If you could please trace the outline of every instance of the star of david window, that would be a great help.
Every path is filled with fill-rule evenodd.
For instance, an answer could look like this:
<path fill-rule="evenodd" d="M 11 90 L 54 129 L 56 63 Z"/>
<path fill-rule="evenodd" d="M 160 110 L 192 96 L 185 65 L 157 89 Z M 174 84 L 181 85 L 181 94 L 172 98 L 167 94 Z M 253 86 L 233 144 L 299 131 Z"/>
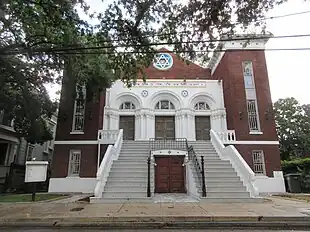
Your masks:
<path fill-rule="evenodd" d="M 173 63 L 173 59 L 171 55 L 167 53 L 160 53 L 156 55 L 155 55 L 153 64 L 155 68 L 156 68 L 160 70 L 166 70 L 172 67 Z"/>
<path fill-rule="evenodd" d="M 159 101 L 155 106 L 155 109 L 170 110 L 174 110 L 175 108 L 174 104 L 171 102 L 167 100 L 161 100 L 163 101 Z"/>
<path fill-rule="evenodd" d="M 197 110 L 210 110 L 210 109 L 209 105 L 205 102 L 199 102 L 195 104 L 194 109 Z"/>
<path fill-rule="evenodd" d="M 132 110 L 136 109 L 135 105 L 131 102 L 125 102 L 121 104 L 119 108 L 119 109 L 124 110 Z"/>

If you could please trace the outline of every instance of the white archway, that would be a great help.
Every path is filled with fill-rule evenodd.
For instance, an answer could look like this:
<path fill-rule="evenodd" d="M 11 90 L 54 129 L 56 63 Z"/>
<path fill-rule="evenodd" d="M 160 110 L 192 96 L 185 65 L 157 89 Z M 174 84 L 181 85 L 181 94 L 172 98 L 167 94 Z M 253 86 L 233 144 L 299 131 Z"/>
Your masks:
<path fill-rule="evenodd" d="M 188 109 L 189 108 L 194 110 L 197 103 L 204 102 L 208 105 L 210 110 L 215 109 L 216 107 L 216 102 L 213 97 L 212 95 L 205 93 L 201 93 L 193 95 L 189 101 Z"/>
<path fill-rule="evenodd" d="M 175 109 L 173 110 L 178 110 L 182 108 L 182 101 L 179 96 L 177 96 L 174 92 L 167 90 L 163 90 L 157 92 L 151 96 L 150 108 L 154 109 L 156 108 L 156 104 L 160 101 L 164 101 L 165 100 L 169 101 L 173 104 Z"/>
<path fill-rule="evenodd" d="M 143 104 L 140 98 L 136 94 L 128 92 L 124 92 L 126 93 L 119 94 L 116 98 L 116 100 L 113 104 L 113 107 L 111 108 L 119 109 L 121 105 L 122 104 L 126 102 L 130 102 L 134 104 L 135 105 L 135 109 L 141 109 L 143 106 Z"/>

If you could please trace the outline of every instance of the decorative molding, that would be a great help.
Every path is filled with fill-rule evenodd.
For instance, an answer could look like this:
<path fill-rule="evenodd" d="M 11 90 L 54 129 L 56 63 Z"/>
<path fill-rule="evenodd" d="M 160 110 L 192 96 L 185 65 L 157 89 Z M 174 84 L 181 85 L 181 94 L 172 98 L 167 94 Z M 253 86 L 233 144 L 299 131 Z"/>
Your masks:
<path fill-rule="evenodd" d="M 97 145 L 98 143 L 98 141 L 96 140 L 69 140 L 65 141 L 55 141 L 54 144 L 57 145 L 93 145 L 91 144 Z"/>
<path fill-rule="evenodd" d="M 185 82 L 181 80 L 172 82 L 169 80 L 170 81 L 166 81 L 160 80 L 162 81 L 157 81 L 151 80 L 153 81 L 142 82 L 144 81 L 138 81 L 132 86 L 135 87 L 161 87 L 159 88 L 166 87 L 170 87 L 168 88 L 175 87 L 180 87 L 185 88 L 183 87 L 192 88 L 205 88 L 207 83 L 207 81 L 202 81 L 200 80 L 199 82 L 197 81 L 194 82 L 188 81 Z"/>
<path fill-rule="evenodd" d="M 71 131 L 70 134 L 77 135 L 82 135 L 85 133 L 82 131 Z"/>

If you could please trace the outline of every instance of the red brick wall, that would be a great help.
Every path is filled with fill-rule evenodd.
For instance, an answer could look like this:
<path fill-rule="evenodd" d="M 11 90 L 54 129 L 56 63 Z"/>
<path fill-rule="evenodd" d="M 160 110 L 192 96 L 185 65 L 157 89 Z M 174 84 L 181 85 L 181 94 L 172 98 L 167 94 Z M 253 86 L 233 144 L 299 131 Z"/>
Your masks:
<path fill-rule="evenodd" d="M 278 140 L 276 131 L 274 118 L 266 118 L 265 114 L 270 108 L 272 104 L 267 70 L 264 51 L 234 51 L 230 52 L 226 52 L 216 70 L 213 76 L 213 79 L 219 79 L 223 80 L 224 96 L 224 100 L 226 109 L 228 129 L 234 129 L 236 132 L 236 136 L 238 140 L 253 140 L 274 141 Z M 257 98 L 261 131 L 264 133 L 261 135 L 250 135 L 249 132 L 246 101 L 245 90 L 242 68 L 242 61 L 252 61 L 253 63 L 254 78 Z M 239 111 L 243 114 L 242 120 L 240 118 Z"/>
<path fill-rule="evenodd" d="M 98 145 L 87 145 L 83 144 L 67 145 L 60 145 L 56 144 L 55 147 L 55 154 L 53 159 L 52 170 L 52 178 L 62 178 L 67 177 L 68 171 L 69 158 L 70 150 L 81 150 L 80 176 L 81 177 L 96 177 L 97 166 L 98 152 Z M 108 145 L 101 145 L 101 154 L 104 154 L 106 150 Z"/>
<path fill-rule="evenodd" d="M 273 177 L 273 171 L 281 171 L 280 159 L 279 152 L 279 146 L 277 145 L 246 145 L 242 144 L 244 145 L 235 145 L 235 146 L 239 152 L 252 169 L 253 169 L 252 149 L 253 150 L 263 150 L 264 154 L 265 163 L 266 171 L 267 176 Z"/>
<path fill-rule="evenodd" d="M 265 113 L 272 104 L 265 55 L 264 51 L 230 51 L 225 53 L 215 71 L 211 79 L 218 79 L 223 81 L 224 100 L 227 117 L 227 125 L 228 129 L 235 130 L 237 140 L 270 141 L 277 141 L 278 139 L 275 126 L 275 122 L 273 117 L 266 119 Z M 252 61 L 253 65 L 254 78 L 257 98 L 261 131 L 264 133 L 261 135 L 253 135 L 249 134 L 245 89 L 242 68 L 242 61 Z M 272 177 L 272 172 L 280 169 L 280 154 L 278 145 L 236 145 L 237 148 L 242 156 L 251 167 L 253 166 L 251 154 L 252 150 L 263 150 L 265 158 L 267 175 Z M 244 113 L 241 119 L 239 112 Z"/>
<path fill-rule="evenodd" d="M 211 77 L 210 73 L 210 69 L 204 68 L 200 66 L 193 63 L 186 64 L 184 60 L 180 59 L 179 57 L 174 54 L 170 53 L 173 59 L 173 65 L 170 69 L 166 70 L 159 70 L 153 67 L 153 63 L 147 68 L 145 70 L 147 77 L 147 78 L 152 79 L 184 79 L 208 79 Z M 168 50 L 164 49 L 160 49 L 160 51 L 164 52 Z"/>
<path fill-rule="evenodd" d="M 59 115 L 57 125 L 56 140 L 60 141 L 65 140 L 97 140 L 97 136 L 98 130 L 102 128 L 103 115 L 103 111 L 105 103 L 105 91 L 103 91 L 99 94 L 95 96 L 92 95 L 91 91 L 87 91 L 86 98 L 85 114 L 84 129 L 84 134 L 69 134 L 72 130 L 73 113 L 74 109 L 75 95 L 75 84 L 74 80 L 64 80 L 62 86 L 61 100 L 59 106 Z"/>

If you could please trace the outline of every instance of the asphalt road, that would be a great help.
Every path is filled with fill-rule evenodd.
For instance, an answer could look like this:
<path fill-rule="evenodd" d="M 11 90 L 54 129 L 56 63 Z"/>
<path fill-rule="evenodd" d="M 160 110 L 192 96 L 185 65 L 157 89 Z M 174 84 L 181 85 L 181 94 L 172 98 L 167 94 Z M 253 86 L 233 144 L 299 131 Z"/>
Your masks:
<path fill-rule="evenodd" d="M 210 230 L 172 230 L 168 229 L 154 230 L 113 230 L 83 229 L 0 229 L 1 232 L 103 232 L 101 231 L 108 232 L 272 232 L 276 231 L 281 232 L 301 232 L 310 231 L 310 229 L 308 230 L 253 230 L 249 229 L 243 230 L 232 230 L 228 229 Z"/>

